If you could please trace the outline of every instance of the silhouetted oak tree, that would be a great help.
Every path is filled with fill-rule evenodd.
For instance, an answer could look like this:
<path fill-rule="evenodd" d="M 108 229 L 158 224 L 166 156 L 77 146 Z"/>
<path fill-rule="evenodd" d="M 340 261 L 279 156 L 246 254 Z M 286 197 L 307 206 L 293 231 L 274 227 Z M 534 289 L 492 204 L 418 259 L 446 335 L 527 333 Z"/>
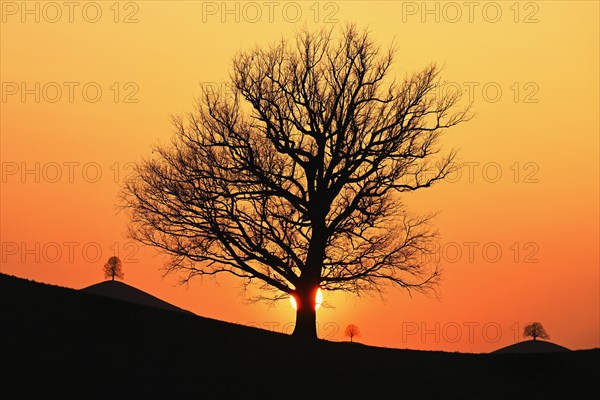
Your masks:
<path fill-rule="evenodd" d="M 546 340 L 550 338 L 548 334 L 545 330 L 541 323 L 537 322 L 532 322 L 534 323 L 529 324 L 524 327 L 524 331 L 523 336 L 526 337 L 532 337 L 535 341 L 538 337 Z"/>
<path fill-rule="evenodd" d="M 160 248 L 173 257 L 165 272 L 179 271 L 184 282 L 197 275 L 214 275 L 225 271 L 242 279 L 244 288 L 255 281 L 263 289 L 256 298 L 275 300 L 294 295 L 297 306 L 294 336 L 316 339 L 315 295 L 318 288 L 359 293 L 369 290 L 381 291 L 388 282 L 409 290 L 427 291 L 434 288 L 439 276 L 438 266 L 425 263 L 423 255 L 437 234 L 429 228 L 431 216 L 413 216 L 404 209 L 400 194 L 431 186 L 452 171 L 454 152 L 438 156 L 440 132 L 469 119 L 467 108 L 454 111 L 460 94 L 440 91 L 439 69 L 433 64 L 399 82 L 389 78 L 394 50 L 381 50 L 366 32 L 349 25 L 336 37 L 332 30 L 300 31 L 292 43 L 281 41 L 271 46 L 239 52 L 233 59 L 230 86 L 231 94 L 204 92 L 194 113 L 173 119 L 176 131 L 170 145 L 155 146 L 155 156 L 138 164 L 135 175 L 126 184 L 123 200 L 133 223 L 129 235 L 143 243 Z"/>
<path fill-rule="evenodd" d="M 123 280 L 124 278 L 124 273 L 122 267 L 122 263 L 118 256 L 112 256 L 107 261 L 104 266 L 104 270 L 105 278 L 111 278 L 112 281 L 116 278 Z"/>

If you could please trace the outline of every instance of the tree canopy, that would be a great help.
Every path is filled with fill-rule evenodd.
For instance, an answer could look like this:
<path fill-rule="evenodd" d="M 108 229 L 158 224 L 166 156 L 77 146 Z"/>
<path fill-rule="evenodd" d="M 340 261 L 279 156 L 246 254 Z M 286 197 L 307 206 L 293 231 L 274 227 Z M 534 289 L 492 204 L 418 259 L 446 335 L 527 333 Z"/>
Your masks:
<path fill-rule="evenodd" d="M 107 261 L 104 266 L 104 272 L 105 278 L 109 278 L 114 281 L 116 277 L 117 278 L 123 280 L 124 278 L 124 273 L 122 267 L 122 263 L 119 257 L 115 256 L 111 256 Z"/>
<path fill-rule="evenodd" d="M 455 151 L 440 154 L 440 133 L 470 118 L 468 108 L 455 109 L 461 94 L 441 91 L 440 69 L 433 63 L 399 81 L 389 76 L 395 51 L 379 47 L 368 32 L 349 24 L 336 35 L 334 30 L 300 30 L 293 41 L 282 40 L 271 45 L 239 52 L 233 59 L 229 85 L 231 94 L 203 92 L 193 113 L 173 118 L 175 130 L 171 143 L 154 147 L 154 155 L 140 163 L 124 190 L 123 203 L 132 220 L 131 238 L 161 249 L 171 256 L 166 272 L 180 272 L 184 282 L 198 275 L 233 274 L 246 286 L 256 282 L 261 290 L 257 298 L 273 300 L 294 296 L 297 306 L 295 335 L 315 337 L 315 300 L 316 290 L 353 292 L 381 291 L 390 283 L 410 291 L 429 291 L 436 286 L 440 273 L 438 266 L 423 261 L 437 235 L 431 227 L 431 215 L 413 215 L 404 207 L 401 196 L 443 180 L 452 170 Z"/>
<path fill-rule="evenodd" d="M 358 327 L 354 324 L 349 324 L 346 328 L 344 333 L 346 337 L 349 337 L 352 343 L 354 338 L 360 336 L 360 331 Z"/>
<path fill-rule="evenodd" d="M 524 337 L 532 337 L 533 341 L 539 338 L 547 340 L 551 337 L 548 334 L 545 330 L 542 324 L 538 322 L 534 322 L 525 326 L 523 334 Z"/>

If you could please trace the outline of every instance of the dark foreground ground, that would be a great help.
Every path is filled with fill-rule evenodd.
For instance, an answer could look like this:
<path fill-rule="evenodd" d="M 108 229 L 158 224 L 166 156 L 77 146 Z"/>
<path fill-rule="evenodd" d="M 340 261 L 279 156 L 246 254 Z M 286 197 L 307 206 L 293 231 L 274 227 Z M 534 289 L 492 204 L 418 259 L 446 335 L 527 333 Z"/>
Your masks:
<path fill-rule="evenodd" d="M 120 301 L 61 287 L 47 285 L 0 274 L 0 399 L 235 399 L 239 398 L 374 399 L 571 399 L 586 398 L 597 391 L 600 374 L 600 349 L 546 354 L 469 354 L 388 349 L 348 343 L 321 342 L 308 346 L 285 335 L 185 314 Z"/>

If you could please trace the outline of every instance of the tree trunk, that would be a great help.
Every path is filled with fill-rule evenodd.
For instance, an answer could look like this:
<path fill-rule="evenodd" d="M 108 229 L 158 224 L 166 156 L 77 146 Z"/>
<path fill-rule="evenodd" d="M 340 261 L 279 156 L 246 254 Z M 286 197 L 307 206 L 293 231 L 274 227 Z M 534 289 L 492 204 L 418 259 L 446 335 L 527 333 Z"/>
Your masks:
<path fill-rule="evenodd" d="M 316 320 L 316 312 L 315 308 L 316 302 L 316 294 L 318 289 L 318 285 L 310 285 L 303 289 L 297 288 L 294 297 L 296 301 L 296 318 L 295 327 L 292 336 L 296 338 L 313 341 L 317 341 Z"/>
<path fill-rule="evenodd" d="M 313 222 L 311 244 L 306 259 L 306 264 L 309 268 L 301 273 L 300 281 L 296 285 L 294 296 L 296 301 L 296 323 L 292 336 L 300 339 L 312 341 L 318 340 L 316 324 L 316 295 L 319 288 L 322 264 L 325 254 L 325 247 L 326 239 L 324 235 L 326 228 L 324 216 L 327 212 L 320 210 L 321 211 L 311 218 L 314 221 L 321 221 L 319 222 Z"/>

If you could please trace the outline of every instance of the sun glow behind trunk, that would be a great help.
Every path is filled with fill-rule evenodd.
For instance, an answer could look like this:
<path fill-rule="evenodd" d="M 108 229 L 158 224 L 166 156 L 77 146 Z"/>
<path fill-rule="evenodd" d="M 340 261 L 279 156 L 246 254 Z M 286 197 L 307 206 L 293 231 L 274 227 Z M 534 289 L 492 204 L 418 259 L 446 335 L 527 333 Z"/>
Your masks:
<path fill-rule="evenodd" d="M 322 290 L 319 288 L 317 291 L 315 298 L 315 310 L 319 309 L 321 305 L 323 297 Z M 297 304 L 295 299 L 294 296 L 290 295 L 290 302 L 295 311 L 296 309 L 297 311 Z"/>

